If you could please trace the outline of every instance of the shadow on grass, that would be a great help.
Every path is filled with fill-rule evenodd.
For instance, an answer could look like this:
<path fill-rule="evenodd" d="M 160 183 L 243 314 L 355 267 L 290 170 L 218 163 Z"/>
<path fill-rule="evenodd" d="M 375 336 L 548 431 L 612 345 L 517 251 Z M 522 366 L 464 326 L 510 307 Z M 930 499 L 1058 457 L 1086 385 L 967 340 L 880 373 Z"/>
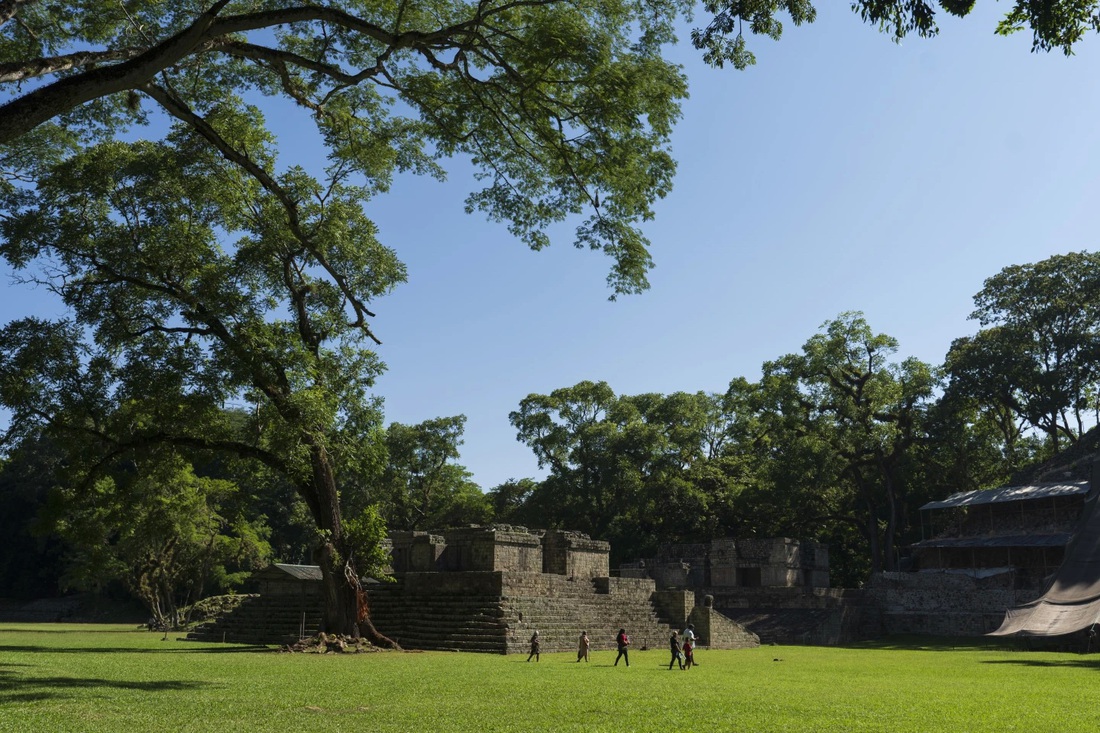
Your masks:
<path fill-rule="evenodd" d="M 1100 670 L 1100 659 L 1090 658 L 1062 659 L 1058 660 L 1038 659 L 1023 656 L 1016 659 L 988 660 L 981 663 L 985 664 L 1017 665 L 1040 668 L 1072 668 Z"/>
<path fill-rule="evenodd" d="M 9 672 L 0 670 L 0 704 L 19 702 L 33 702 L 65 696 L 67 690 L 132 690 L 146 692 L 188 691 L 210 686 L 207 682 L 176 680 L 140 681 L 113 680 L 93 678 L 47 677 L 39 678 L 13 675 Z"/>
<path fill-rule="evenodd" d="M 272 652 L 277 651 L 277 647 L 248 645 L 235 645 L 223 647 L 205 647 L 190 649 L 169 648 L 163 649 L 127 647 L 60 647 L 25 645 L 12 645 L 0 644 L 0 653 L 9 652 L 42 653 L 126 653 L 143 654 L 147 653 L 156 654 L 225 654 L 249 652 L 254 653 Z"/>
<path fill-rule="evenodd" d="M 844 645 L 847 648 L 865 650 L 900 651 L 923 651 L 942 652 L 965 651 L 1025 651 L 1029 648 L 1020 640 L 1000 638 L 974 637 L 890 636 L 892 637 Z"/>

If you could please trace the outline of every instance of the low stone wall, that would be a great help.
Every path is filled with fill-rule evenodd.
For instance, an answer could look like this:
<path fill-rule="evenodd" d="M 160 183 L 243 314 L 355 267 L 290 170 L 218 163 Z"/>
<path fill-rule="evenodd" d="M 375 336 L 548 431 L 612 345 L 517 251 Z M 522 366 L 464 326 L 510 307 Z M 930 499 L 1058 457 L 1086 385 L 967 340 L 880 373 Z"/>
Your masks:
<path fill-rule="evenodd" d="M 694 625 L 694 630 L 699 640 L 699 645 L 714 649 L 734 649 L 753 648 L 760 645 L 759 637 L 744 627 L 711 608 L 703 606 L 697 606 L 691 611 L 688 622 Z"/>
<path fill-rule="evenodd" d="M 726 588 L 716 587 L 706 590 L 706 594 L 712 595 L 714 599 L 714 606 L 719 609 L 732 608 L 752 608 L 813 609 L 836 608 L 843 604 L 845 597 L 851 597 L 853 592 L 845 589 L 789 587 Z M 697 600 L 702 603 L 703 591 L 697 595 Z"/>
<path fill-rule="evenodd" d="M 1007 610 L 1037 598 L 1041 594 L 1035 589 L 1015 589 L 1015 575 L 1010 571 L 987 577 L 978 577 L 952 572 L 882 573 L 872 576 L 870 585 L 865 591 L 867 603 L 879 610 L 879 633 L 886 635 L 911 634 L 966 637 L 983 635 L 999 628 Z"/>
<path fill-rule="evenodd" d="M 489 571 L 470 571 L 461 573 L 425 572 L 407 573 L 402 577 L 403 591 L 406 595 L 413 597 L 446 596 L 504 596 L 503 573 Z"/>

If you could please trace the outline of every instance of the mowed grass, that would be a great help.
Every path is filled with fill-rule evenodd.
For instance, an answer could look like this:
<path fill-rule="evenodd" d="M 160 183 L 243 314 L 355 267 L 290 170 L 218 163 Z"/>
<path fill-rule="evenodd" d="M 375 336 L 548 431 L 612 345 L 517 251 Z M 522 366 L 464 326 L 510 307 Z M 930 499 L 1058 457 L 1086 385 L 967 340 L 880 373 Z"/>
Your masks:
<path fill-rule="evenodd" d="M 767 646 L 750 650 L 698 652 L 700 667 L 686 672 L 668 671 L 665 650 L 631 651 L 631 667 L 612 667 L 615 652 L 593 652 L 591 664 L 576 664 L 574 654 L 545 654 L 537 665 L 521 656 L 389 652 L 353 655 L 290 654 L 242 646 L 192 643 L 116 626 L 0 624 L 0 731 L 292 731 L 750 731 L 754 732 L 845 731 L 934 732 L 1001 731 L 1058 732 L 1100 730 L 1100 658 L 1080 654 L 1036 652 L 986 646 L 872 644 L 841 648 Z"/>

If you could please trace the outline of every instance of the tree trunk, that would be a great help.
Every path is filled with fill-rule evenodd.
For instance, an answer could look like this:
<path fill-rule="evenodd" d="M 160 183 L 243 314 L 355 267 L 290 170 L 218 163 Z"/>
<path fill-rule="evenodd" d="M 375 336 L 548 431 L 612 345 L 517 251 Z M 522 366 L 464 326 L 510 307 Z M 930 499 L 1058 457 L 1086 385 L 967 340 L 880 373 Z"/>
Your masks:
<path fill-rule="evenodd" d="M 867 517 L 868 522 L 867 529 L 871 562 L 871 574 L 882 572 L 882 559 L 878 528 L 878 520 L 873 508 L 869 507 Z"/>
<path fill-rule="evenodd" d="M 322 573 L 322 589 L 324 604 L 323 630 L 328 633 L 341 634 L 358 638 L 362 630 L 372 644 L 394 648 L 397 644 L 377 631 L 370 620 L 365 598 L 351 552 L 345 541 L 339 502 L 339 494 L 331 459 L 324 447 L 314 444 L 310 454 L 313 467 L 313 489 L 316 499 L 315 520 L 325 539 L 318 553 L 317 561 Z"/>
<path fill-rule="evenodd" d="M 896 537 L 900 511 L 898 498 L 896 494 L 896 484 L 884 460 L 879 462 L 884 476 L 888 515 L 883 544 L 883 550 L 884 570 L 889 571 L 897 571 L 897 564 L 895 554 Z"/>

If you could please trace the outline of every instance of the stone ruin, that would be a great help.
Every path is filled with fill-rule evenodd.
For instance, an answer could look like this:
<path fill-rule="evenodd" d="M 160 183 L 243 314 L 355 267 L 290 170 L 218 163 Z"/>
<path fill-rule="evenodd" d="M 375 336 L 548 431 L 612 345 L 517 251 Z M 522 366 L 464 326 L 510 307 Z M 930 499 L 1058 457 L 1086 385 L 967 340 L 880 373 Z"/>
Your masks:
<path fill-rule="evenodd" d="M 366 582 L 371 619 L 378 630 L 408 649 L 452 650 L 500 653 L 527 653 L 532 632 L 539 630 L 542 652 L 575 651 L 580 631 L 587 631 L 594 651 L 615 649 L 615 631 L 621 627 L 633 638 L 633 649 L 666 649 L 671 630 L 693 623 L 702 645 L 712 648 L 739 648 L 759 645 L 759 638 L 700 599 L 689 589 L 659 589 L 651 578 L 613 576 L 609 569 L 609 544 L 577 532 L 532 530 L 523 527 L 498 525 L 427 532 L 393 532 L 389 539 L 393 582 Z M 320 632 L 320 577 L 311 566 L 276 566 L 262 572 L 260 593 L 229 615 L 197 630 L 188 638 L 263 643 L 285 643 Z"/>
<path fill-rule="evenodd" d="M 399 577 L 409 573 L 424 572 L 495 572 L 545 573 L 585 579 L 610 576 L 608 561 L 610 546 L 606 541 L 594 540 L 582 533 L 566 531 L 531 531 L 523 527 L 495 525 L 490 527 L 472 527 L 432 532 L 414 531 L 392 532 L 389 537 L 392 574 Z"/>
<path fill-rule="evenodd" d="M 702 544 L 672 544 L 660 546 L 657 557 L 623 564 L 620 569 L 622 577 L 648 577 L 654 579 L 659 588 L 703 588 L 718 589 L 741 588 L 829 588 L 828 548 L 820 543 L 786 538 L 750 539 L 723 538 Z"/>
<path fill-rule="evenodd" d="M 686 590 L 693 595 L 698 606 L 709 607 L 754 633 L 765 643 L 804 644 L 834 644 L 850 641 L 859 636 L 859 614 L 852 612 L 854 592 L 830 588 L 828 547 L 818 542 L 779 537 L 742 539 L 722 538 L 706 543 L 661 545 L 656 556 L 621 565 L 621 577 L 650 578 L 661 591 Z"/>
<path fill-rule="evenodd" d="M 1060 560 L 1066 534 L 1079 512 L 1081 488 L 1054 499 L 1039 489 L 1021 502 L 988 502 L 992 507 L 969 507 L 930 538 L 914 545 L 906 572 L 876 574 L 864 589 L 830 588 L 827 546 L 788 538 L 719 539 L 708 543 L 664 545 L 654 557 L 624 564 L 616 573 L 609 568 L 609 544 L 580 533 L 502 525 L 451 529 L 435 532 L 394 532 L 390 538 L 392 582 L 365 583 L 371 616 L 377 629 L 407 648 L 526 654 L 531 633 L 539 630 L 544 652 L 575 650 L 580 630 L 588 631 L 594 650 L 613 649 L 615 629 L 626 628 L 639 648 L 664 648 L 671 629 L 694 623 L 705 647 L 737 648 L 764 643 L 829 645 L 893 634 L 980 635 L 997 628 L 1006 610 L 1040 595 L 1044 575 Z M 255 575 L 260 590 L 232 613 L 193 633 L 192 638 L 281 644 L 321 631 L 320 575 L 316 567 L 276 565 Z"/>

